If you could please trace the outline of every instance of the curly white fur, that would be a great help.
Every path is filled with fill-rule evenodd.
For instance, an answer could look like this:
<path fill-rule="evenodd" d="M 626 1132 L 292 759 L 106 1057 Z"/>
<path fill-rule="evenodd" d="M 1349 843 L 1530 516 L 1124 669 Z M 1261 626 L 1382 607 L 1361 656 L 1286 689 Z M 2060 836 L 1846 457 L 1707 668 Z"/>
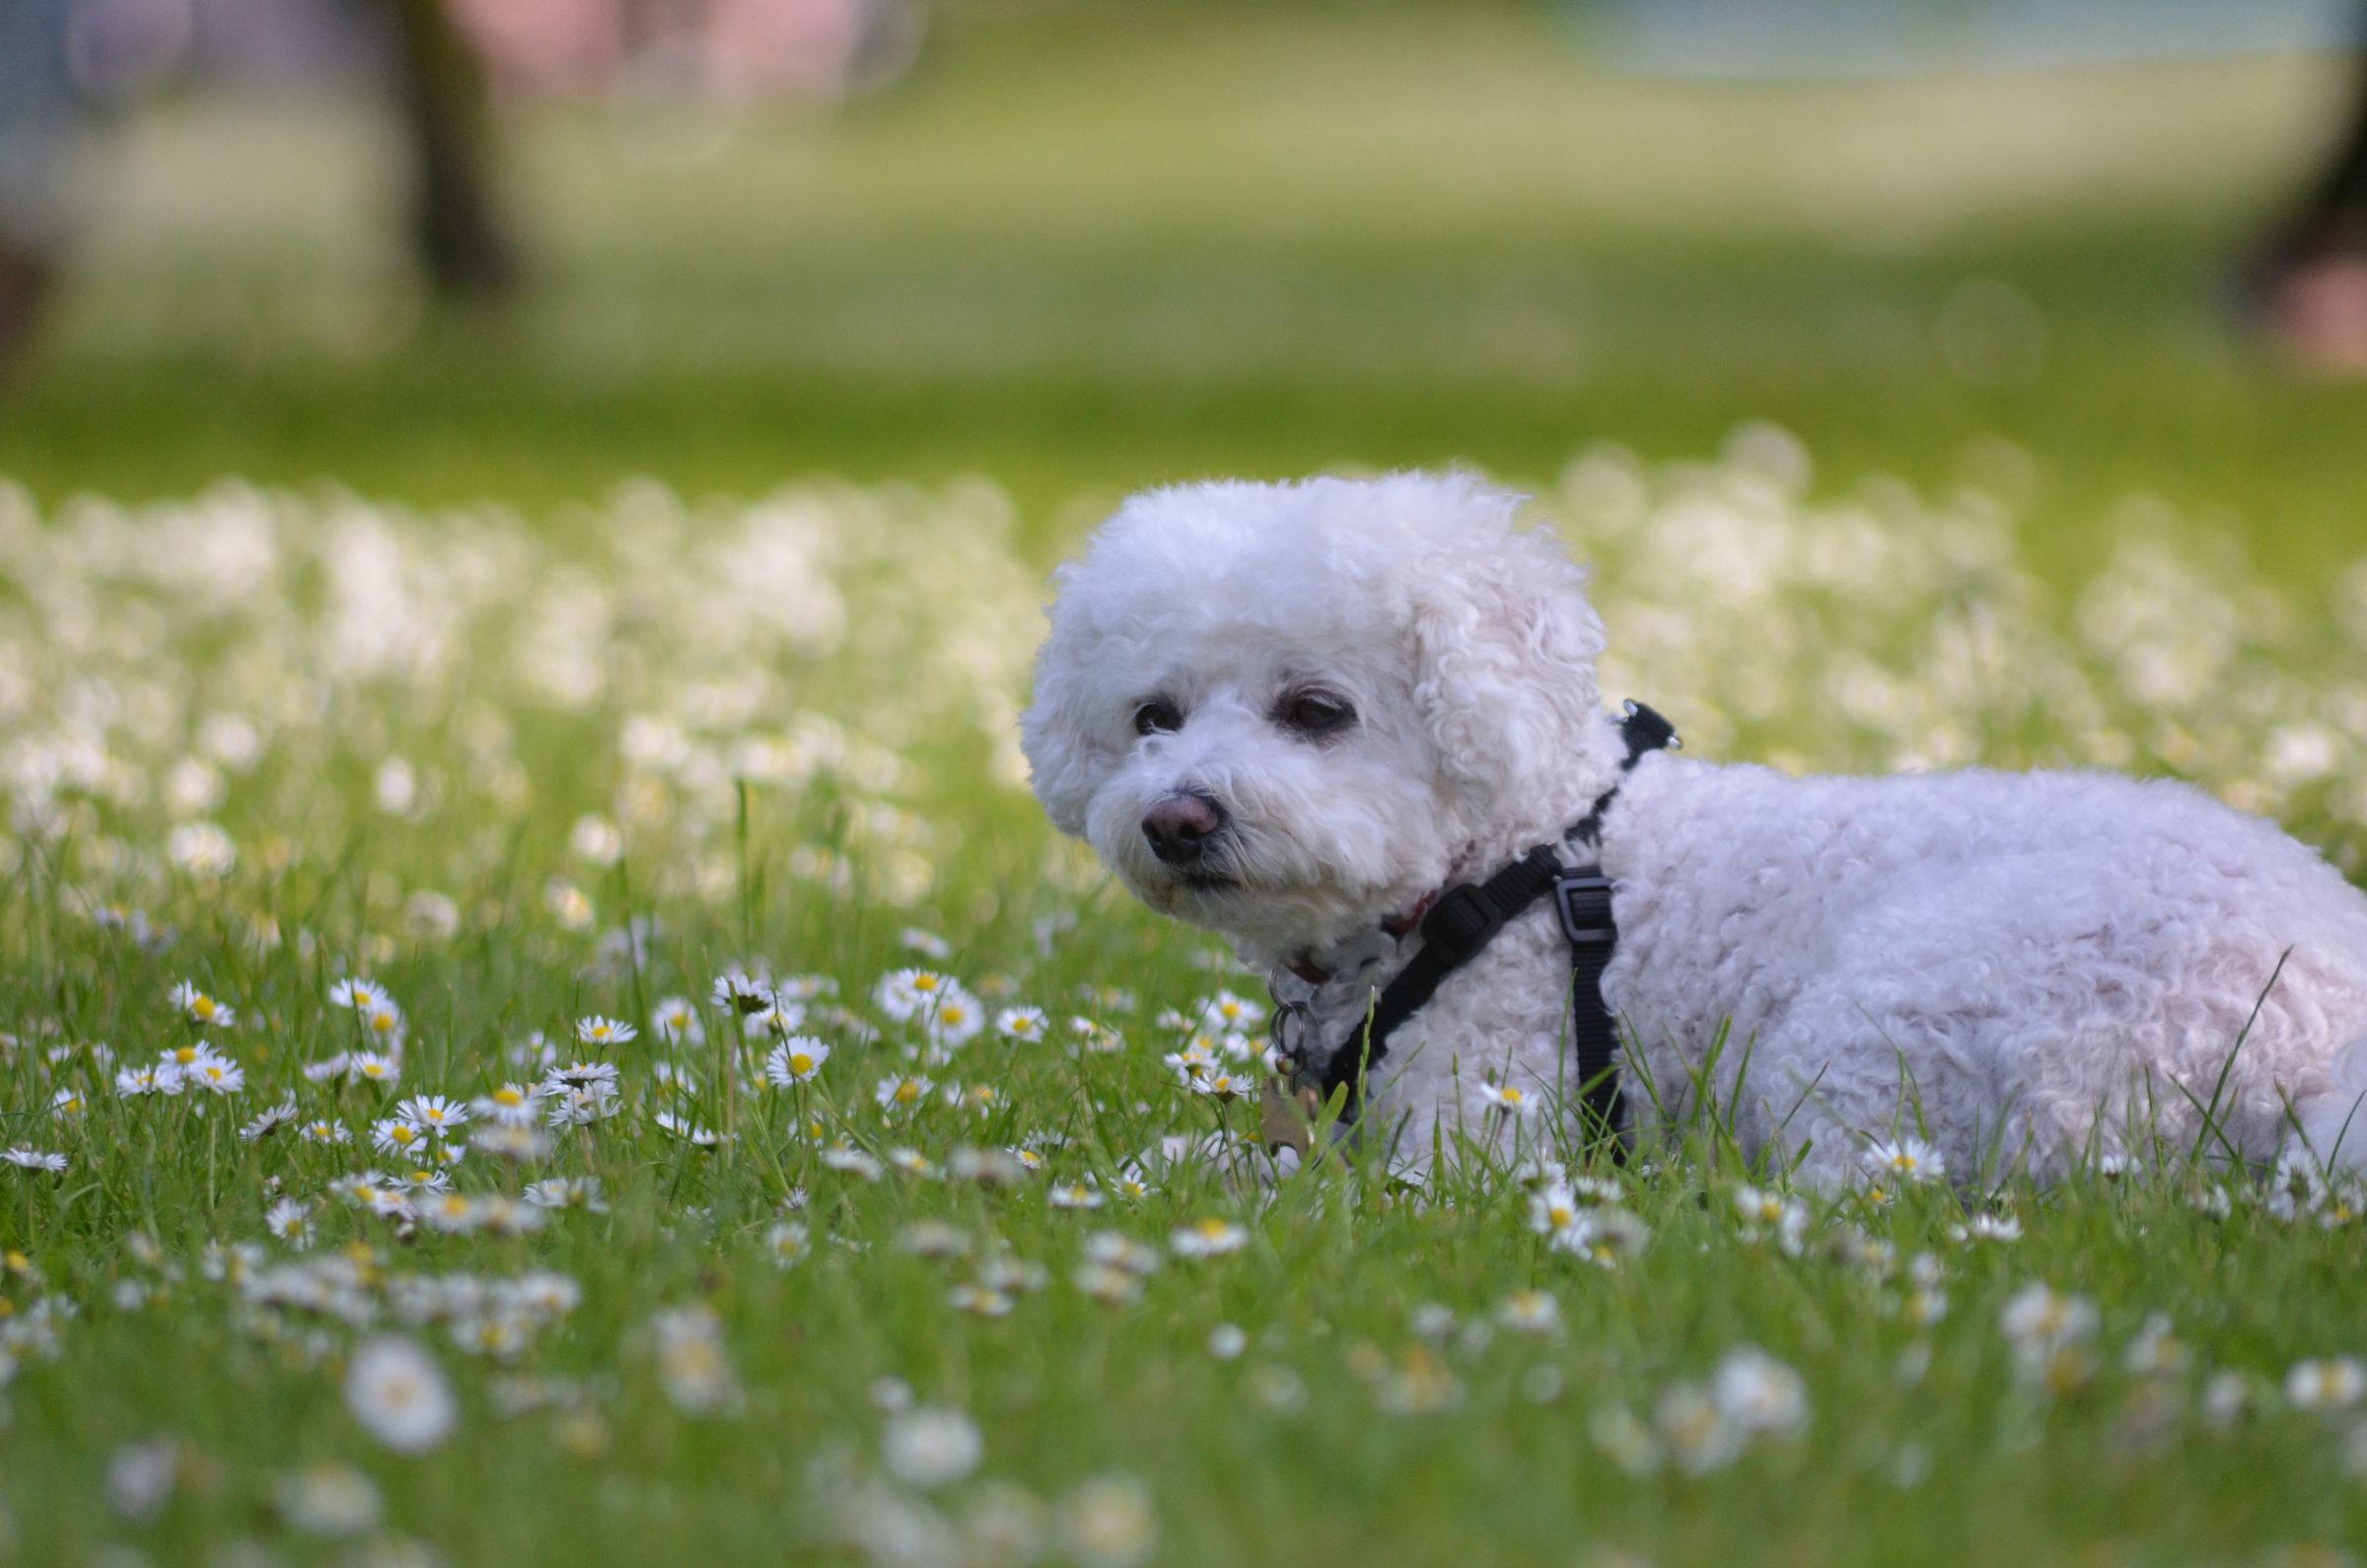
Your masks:
<path fill-rule="evenodd" d="M 1620 943 L 1604 988 L 1627 1034 L 1626 1095 L 1638 1139 L 1690 1114 L 1707 1092 L 1746 1143 L 1828 1184 L 1851 1171 L 1868 1140 L 1921 1127 L 1960 1178 L 2019 1169 L 2047 1179 L 2086 1158 L 2228 1143 L 2256 1161 L 2301 1141 L 2322 1157 L 2367 1167 L 2367 899 L 2304 845 L 2183 785 L 2089 774 L 1808 778 L 1653 754 L 1628 774 L 1604 823 L 1601 861 L 1614 880 Z M 1548 531 L 1517 527 L 1518 500 L 1465 476 L 1400 475 L 1380 480 L 1188 485 L 1132 498 L 1062 572 L 1023 736 L 1040 798 L 1062 830 L 1082 835 L 1151 907 L 1228 933 L 1254 965 L 1330 972 L 1310 999 L 1332 1045 L 1418 942 L 1377 939 L 1378 925 L 1453 879 L 1483 876 L 1531 844 L 1556 838 L 1617 780 L 1622 747 L 1595 683 L 1604 635 L 1577 569 Z M 1514 1083 L 1568 1115 L 1568 952 L 1549 908 L 1517 919 L 1395 1036 L 1369 1113 L 1413 1168 L 1469 1138 L 1502 1152 L 1546 1130 L 1494 1109 L 1482 1083 Z M 1141 825 L 1151 806 L 1184 792 L 1217 802 L 1228 819 L 1190 868 L 1162 862 Z M 1321 734 L 1291 722 L 1290 701 L 1310 688 L 1347 702 L 1354 720 Z"/>

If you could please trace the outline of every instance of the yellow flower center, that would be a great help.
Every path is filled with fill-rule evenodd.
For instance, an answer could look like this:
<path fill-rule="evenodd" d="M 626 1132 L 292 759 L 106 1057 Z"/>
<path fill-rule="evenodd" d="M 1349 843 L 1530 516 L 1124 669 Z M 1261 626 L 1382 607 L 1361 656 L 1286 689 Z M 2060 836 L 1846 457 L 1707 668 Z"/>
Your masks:
<path fill-rule="evenodd" d="M 186 1066 L 192 1063 L 197 1055 L 197 1050 L 193 1047 L 184 1045 L 176 1049 L 174 1053 L 175 1060 L 179 1065 Z"/>
<path fill-rule="evenodd" d="M 505 1086 L 495 1092 L 492 1097 L 496 1103 L 506 1106 L 516 1106 L 525 1104 L 525 1096 L 516 1089 Z"/>
<path fill-rule="evenodd" d="M 793 1075 L 802 1076 L 812 1071 L 814 1067 L 813 1057 L 804 1052 L 794 1052 L 788 1058 L 788 1064 Z"/>
<path fill-rule="evenodd" d="M 906 1080 L 899 1083 L 895 1092 L 894 1097 L 899 1104 L 909 1104 L 916 1100 L 920 1092 L 917 1083 L 911 1080 Z"/>

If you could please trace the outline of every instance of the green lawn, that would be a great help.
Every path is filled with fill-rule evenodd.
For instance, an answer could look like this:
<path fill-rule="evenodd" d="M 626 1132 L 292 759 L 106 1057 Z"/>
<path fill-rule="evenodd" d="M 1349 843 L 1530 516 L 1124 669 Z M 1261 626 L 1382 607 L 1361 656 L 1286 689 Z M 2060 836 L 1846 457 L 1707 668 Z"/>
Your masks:
<path fill-rule="evenodd" d="M 1180 475 L 1466 460 L 1533 487 L 1593 560 L 1615 653 L 1606 685 L 1665 707 L 1699 754 L 1811 768 L 2086 763 L 2182 774 L 2367 865 L 2367 569 L 2355 521 L 2367 395 L 2294 382 L 2229 324 L 2229 257 L 2305 155 L 2331 74 L 2279 61 L 1934 84 L 1711 87 L 1592 76 L 1527 12 L 1444 9 L 1109 25 L 1030 19 L 950 24 L 908 89 L 826 121 L 529 118 L 516 152 L 542 286 L 500 323 L 424 319 L 384 241 L 368 121 L 349 107 L 175 104 L 126 128 L 83 282 L 0 421 L 0 1560 L 618 1562 L 2310 1563 L 2367 1548 L 2366 1193 L 2275 1190 L 2178 1149 L 2051 1190 L 1801 1194 L 1788 1221 L 1743 1212 L 1744 1166 L 1715 1134 L 1605 1178 L 1644 1235 L 1607 1257 L 1551 1246 L 1523 1186 L 1475 1169 L 1417 1193 L 1340 1159 L 1269 1188 L 1144 1151 L 1252 1119 L 1163 1062 L 1261 984 L 1119 897 L 1029 800 L 1013 737 L 1046 566 L 1125 487 Z M 612 1116 L 485 1145 L 500 1095 L 586 1060 L 617 1068 Z M 763 966 L 804 1016 L 752 1030 L 708 996 L 730 965 Z M 808 1081 L 771 1084 L 765 1057 L 794 1029 L 830 1048 Z M 401 1034 L 400 1083 L 373 1082 L 351 1058 Z M 521 1202 L 588 1179 L 598 1209 Z M 576 1042 L 595 1017 L 634 1025 L 632 1041 Z M 177 1096 L 136 1076 L 187 1051 Z M 298 1120 L 241 1137 L 287 1096 Z"/>
<path fill-rule="evenodd" d="M 648 471 L 690 492 L 749 493 L 806 471 L 928 480 L 974 470 L 1012 487 L 1037 524 L 1068 502 L 1178 475 L 1467 461 L 1540 483 L 1581 444 L 1609 438 L 1658 458 L 1699 455 L 1743 418 L 1778 420 L 1810 442 L 1833 485 L 1878 470 L 1944 485 L 1970 439 L 2002 434 L 2040 460 L 2035 525 L 2075 535 L 2131 489 L 2228 511 L 2227 525 L 2311 568 L 2345 546 L 2367 394 L 2298 385 L 2257 355 L 2231 319 L 2231 275 L 2266 211 L 2303 177 L 2341 84 L 2327 64 L 2267 61 L 2008 78 L 1805 86 L 1645 82 L 1593 73 L 1543 16 L 1481 8 L 1118 22 L 956 21 L 905 90 L 826 118 L 531 115 L 514 125 L 512 180 L 542 287 L 505 322 L 424 319 L 393 243 L 391 149 L 367 106 L 173 104 L 127 125 L 109 148 L 84 278 L 29 387 L 0 413 L 0 467 L 44 493 L 180 494 L 225 473 L 438 501 L 495 497 L 527 507 L 602 496 L 617 478 Z"/>

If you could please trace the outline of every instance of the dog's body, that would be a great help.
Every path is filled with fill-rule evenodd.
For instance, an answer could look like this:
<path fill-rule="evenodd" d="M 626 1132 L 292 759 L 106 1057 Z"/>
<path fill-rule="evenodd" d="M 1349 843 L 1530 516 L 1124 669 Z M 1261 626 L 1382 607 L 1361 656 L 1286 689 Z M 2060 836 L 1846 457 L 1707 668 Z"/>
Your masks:
<path fill-rule="evenodd" d="M 1038 790 L 1059 826 L 1083 834 L 1152 906 L 1218 929 L 1307 996 L 1323 1050 L 1338 1046 L 1417 942 L 1377 935 L 1450 882 L 1480 879 L 1536 843 L 1557 840 L 1616 784 L 1598 849 L 1614 887 L 1619 945 L 1602 988 L 1629 1039 L 1624 1084 L 1633 1139 L 1692 1115 L 1707 1093 L 1744 1141 L 1829 1185 L 1854 1169 L 1869 1140 L 1921 1131 L 1961 1178 L 2020 1169 L 2045 1179 L 2086 1159 L 2206 1147 L 2263 1161 L 2292 1146 L 2367 1166 L 2367 1125 L 2348 1127 L 2367 1085 L 2367 899 L 2302 844 L 2185 786 L 2083 774 L 1790 779 L 1764 769 L 1652 754 L 1621 776 L 1622 746 L 1594 683 L 1603 639 L 1577 571 L 1547 535 L 1513 528 L 1514 501 L 1460 478 L 1201 486 L 1137 497 L 1065 574 L 1025 733 Z M 1398 1161 L 1418 1169 L 1465 1137 L 1504 1150 L 1548 1129 L 1500 1108 L 1505 1084 L 1557 1118 L 1573 1114 L 1569 950 L 1548 901 L 1514 921 L 1395 1033 L 1363 1122 L 1388 1129 Z"/>

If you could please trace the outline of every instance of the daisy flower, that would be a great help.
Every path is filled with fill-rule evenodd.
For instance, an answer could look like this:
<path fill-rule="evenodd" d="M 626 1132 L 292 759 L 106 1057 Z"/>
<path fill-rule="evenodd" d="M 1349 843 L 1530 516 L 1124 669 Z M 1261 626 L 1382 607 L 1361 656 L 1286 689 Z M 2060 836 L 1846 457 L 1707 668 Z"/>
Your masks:
<path fill-rule="evenodd" d="M 52 1097 L 50 1107 L 52 1115 L 62 1117 L 77 1114 L 86 1108 L 87 1104 L 84 1096 L 78 1089 L 60 1088 Z"/>
<path fill-rule="evenodd" d="M 884 976 L 874 988 L 873 1003 L 882 1015 L 897 1023 L 909 1023 L 939 1001 L 953 983 L 948 977 L 927 969 L 906 967 Z"/>
<path fill-rule="evenodd" d="M 307 1143 L 335 1146 L 350 1143 L 353 1135 L 350 1129 L 341 1123 L 324 1118 L 308 1121 L 300 1130 L 300 1137 Z"/>
<path fill-rule="evenodd" d="M 812 1035 L 793 1035 L 776 1045 L 765 1058 L 764 1072 L 766 1080 L 777 1087 L 785 1088 L 812 1081 L 831 1055 L 831 1047 Z"/>
<path fill-rule="evenodd" d="M 254 1143 L 263 1140 L 298 1119 L 298 1106 L 294 1097 L 291 1093 L 278 1104 L 266 1109 L 240 1129 L 240 1137 L 244 1142 Z"/>
<path fill-rule="evenodd" d="M 889 1150 L 886 1163 L 902 1175 L 924 1179 L 936 1179 L 941 1174 L 935 1163 L 916 1150 L 899 1147 Z"/>
<path fill-rule="evenodd" d="M 114 1081 L 118 1095 L 128 1098 L 154 1095 L 171 1097 L 179 1095 L 184 1087 L 178 1069 L 167 1063 L 142 1067 L 125 1068 L 117 1072 Z"/>
<path fill-rule="evenodd" d="M 2023 1233 L 2021 1222 L 2015 1215 L 1983 1212 L 1972 1217 L 1967 1228 L 1968 1239 L 1999 1243 L 2009 1243 L 2019 1240 Z"/>
<path fill-rule="evenodd" d="M 526 1201 L 545 1209 L 580 1209 L 594 1213 L 606 1213 L 608 1209 L 600 1177 L 557 1177 L 534 1182 L 524 1188 L 522 1195 Z"/>
<path fill-rule="evenodd" d="M 1265 1017 L 1265 1008 L 1227 990 L 1220 990 L 1217 995 L 1202 1002 L 1198 1011 L 1199 1019 L 1206 1028 L 1222 1033 L 1248 1031 L 1255 1028 Z"/>
<path fill-rule="evenodd" d="M 1938 1150 L 1920 1138 L 1910 1136 L 1897 1141 L 1877 1141 L 1861 1153 L 1860 1163 L 1865 1172 L 1879 1181 L 1912 1185 L 1939 1179 L 1945 1176 L 1945 1161 Z"/>
<path fill-rule="evenodd" d="M 357 1015 L 362 1028 L 373 1042 L 385 1050 L 398 1050 L 403 1043 L 406 1032 L 403 1016 L 391 1002 L 384 1005 L 361 1010 Z"/>
<path fill-rule="evenodd" d="M 327 994 L 330 1005 L 362 1013 L 394 1007 L 393 996 L 382 986 L 366 978 L 346 977 L 333 983 Z"/>
<path fill-rule="evenodd" d="M 1726 1416 L 1711 1393 L 1690 1384 L 1670 1389 L 1659 1401 L 1656 1424 L 1671 1461 L 1686 1474 L 1704 1475 L 1731 1463 L 1744 1450 L 1746 1433 Z"/>
<path fill-rule="evenodd" d="M 350 1056 L 347 1072 L 352 1078 L 391 1088 L 400 1080 L 400 1067 L 390 1055 L 368 1052 L 356 1052 Z"/>
<path fill-rule="evenodd" d="M 1106 1263 L 1089 1260 L 1079 1266 L 1071 1280 L 1080 1291 L 1107 1306 L 1128 1306 L 1139 1300 L 1144 1290 L 1139 1276 Z"/>
<path fill-rule="evenodd" d="M 776 1265 L 782 1268 L 794 1266 L 810 1252 L 810 1231 L 804 1223 L 785 1221 L 773 1225 L 766 1235 L 766 1246 Z"/>
<path fill-rule="evenodd" d="M 714 1148 L 721 1140 L 719 1133 L 694 1122 L 667 1111 L 658 1111 L 654 1118 L 657 1127 L 699 1148 Z"/>
<path fill-rule="evenodd" d="M 549 1139 L 539 1127 L 531 1123 L 522 1124 L 488 1121 L 477 1126 L 471 1136 L 470 1147 L 498 1158 L 527 1163 L 540 1162 L 551 1152 Z"/>
<path fill-rule="evenodd" d="M 1181 1257 L 1205 1258 L 1239 1251 L 1248 1245 L 1249 1234 L 1244 1226 L 1212 1216 L 1202 1218 L 1173 1233 L 1170 1240 L 1171 1248 Z"/>
<path fill-rule="evenodd" d="M 542 1103 L 546 1105 L 545 1124 L 550 1127 L 587 1126 L 618 1114 L 622 1107 L 621 1098 L 612 1082 L 594 1080 L 579 1088 L 562 1086 L 545 1096 Z"/>
<path fill-rule="evenodd" d="M 1579 1228 L 1584 1212 L 1575 1195 L 1567 1186 L 1556 1184 L 1530 1195 L 1530 1225 L 1533 1232 L 1552 1238 L 1557 1246 L 1562 1235 Z"/>
<path fill-rule="evenodd" d="M 1526 1118 L 1534 1114 L 1540 1106 L 1539 1099 L 1519 1086 L 1483 1081 L 1478 1087 L 1478 1093 L 1489 1108 L 1515 1117 Z"/>
<path fill-rule="evenodd" d="M 579 1090 L 605 1088 L 612 1092 L 619 1082 L 619 1070 L 613 1063 L 578 1061 L 552 1071 L 544 1083 L 545 1094 L 571 1089 Z"/>
<path fill-rule="evenodd" d="M 174 986 L 169 995 L 169 1004 L 198 1026 L 213 1028 L 229 1028 L 236 1023 L 235 1010 L 198 988 L 192 981 L 182 980 Z"/>
<path fill-rule="evenodd" d="M 942 936 L 919 927 L 905 927 L 899 934 L 899 941 L 903 947 L 933 962 L 943 962 L 952 960 L 954 951 L 952 944 Z"/>
<path fill-rule="evenodd" d="M 1079 1182 L 1053 1185 L 1047 1194 L 1052 1207 L 1061 1209 L 1092 1210 L 1101 1208 L 1107 1202 L 1104 1194 L 1092 1184 Z"/>
<path fill-rule="evenodd" d="M 691 1414 L 712 1414 L 729 1408 L 739 1401 L 738 1382 L 723 1339 L 722 1324 L 712 1310 L 700 1304 L 658 1314 L 652 1322 L 659 1370 L 668 1393 L 678 1407 Z"/>
<path fill-rule="evenodd" d="M 891 1473 L 906 1484 L 926 1490 L 968 1477 L 977 1466 L 985 1449 L 977 1426 L 964 1412 L 946 1407 L 923 1406 L 899 1413 L 891 1423 L 882 1440 L 882 1462 Z"/>
<path fill-rule="evenodd" d="M 924 1031 L 933 1043 L 950 1048 L 959 1048 L 972 1040 L 986 1028 L 988 1020 L 983 1005 L 957 981 L 948 980 L 922 1021 Z"/>
<path fill-rule="evenodd" d="M 407 1156 L 425 1151 L 429 1141 L 426 1129 L 398 1116 L 386 1118 L 374 1123 L 371 1132 L 372 1146 L 384 1154 Z"/>
<path fill-rule="evenodd" d="M 1084 1250 L 1089 1260 L 1142 1276 L 1156 1273 L 1162 1265 L 1161 1253 L 1154 1247 L 1116 1231 L 1097 1232 L 1087 1240 Z"/>
<path fill-rule="evenodd" d="M 630 1024 L 604 1016 L 594 1015 L 577 1021 L 575 1033 L 578 1043 L 598 1049 L 630 1042 L 637 1037 L 638 1031 Z"/>
<path fill-rule="evenodd" d="M 654 1033 L 661 1041 L 671 1044 L 686 1043 L 696 1044 L 704 1041 L 703 1022 L 695 1006 L 687 998 L 670 997 L 657 1002 L 651 1021 Z"/>
<path fill-rule="evenodd" d="M 874 1094 L 875 1101 L 883 1110 L 893 1112 L 908 1109 L 921 1103 L 933 1085 L 933 1081 L 923 1076 L 885 1077 L 877 1082 Z"/>
<path fill-rule="evenodd" d="M 0 1152 L 0 1162 L 26 1171 L 62 1176 L 69 1168 L 69 1161 L 64 1154 L 38 1151 L 26 1146 L 16 1146 Z"/>
<path fill-rule="evenodd" d="M 292 1198 L 282 1198 L 266 1211 L 264 1218 L 266 1228 L 274 1238 L 297 1249 L 307 1249 L 313 1245 L 314 1233 L 311 1221 L 312 1205 Z"/>
<path fill-rule="evenodd" d="M 881 1162 L 864 1151 L 842 1143 L 825 1148 L 819 1157 L 822 1163 L 829 1169 L 856 1176 L 866 1180 L 877 1181 L 886 1172 Z"/>
<path fill-rule="evenodd" d="M 1497 1317 L 1505 1326 L 1523 1332 L 1545 1334 L 1558 1331 L 1561 1324 L 1561 1311 L 1555 1298 L 1541 1290 L 1524 1290 L 1511 1294 L 1499 1307 Z"/>
<path fill-rule="evenodd" d="M 1579 1223 L 1552 1235 L 1553 1247 L 1608 1268 L 1615 1265 L 1619 1259 L 1641 1250 L 1649 1239 L 1649 1230 L 1643 1221 L 1622 1208 L 1605 1207 L 1587 1211 Z"/>
<path fill-rule="evenodd" d="M 236 1094 L 242 1090 L 246 1084 L 243 1067 L 209 1051 L 183 1072 L 184 1079 L 192 1088 L 220 1095 Z"/>
<path fill-rule="evenodd" d="M 538 1118 L 537 1103 L 542 1096 L 542 1090 L 506 1082 L 493 1091 L 474 1100 L 469 1106 L 471 1114 L 497 1125 L 524 1127 L 533 1125 Z"/>
<path fill-rule="evenodd" d="M 414 1341 L 382 1335 L 364 1343 L 352 1358 L 345 1387 L 346 1405 L 365 1429 L 389 1447 L 403 1453 L 420 1453 L 436 1447 L 450 1434 L 458 1419 L 458 1404 L 436 1361 Z"/>
<path fill-rule="evenodd" d="M 1030 1006 L 1006 1007 L 995 1018 L 995 1029 L 1002 1037 L 1017 1041 L 1034 1041 L 1043 1038 L 1047 1026 L 1046 1016 L 1040 1008 Z"/>
<path fill-rule="evenodd" d="M 1228 1069 L 1213 1069 L 1185 1080 L 1193 1092 L 1224 1102 L 1230 1102 L 1256 1093 L 1256 1081 L 1242 1073 Z"/>
<path fill-rule="evenodd" d="M 2348 1356 L 2318 1360 L 2304 1360 L 2292 1366 L 2283 1385 L 2288 1402 L 2296 1409 L 2346 1409 L 2367 1395 L 2367 1364 Z"/>
<path fill-rule="evenodd" d="M 715 1007 L 739 1014 L 758 1013 L 771 1008 L 775 1000 L 774 989 L 768 977 L 760 972 L 753 973 L 735 964 L 716 978 L 710 991 L 710 999 Z"/>
<path fill-rule="evenodd" d="M 402 1102 L 396 1107 L 397 1117 L 432 1132 L 443 1132 L 466 1124 L 470 1117 L 467 1109 L 441 1096 L 418 1096 Z"/>
<path fill-rule="evenodd" d="M 1730 1352 L 1720 1361 L 1711 1383 L 1711 1394 L 1720 1412 L 1745 1434 L 1794 1435 L 1805 1428 L 1810 1417 L 1805 1385 L 1798 1372 L 1754 1347 L 1745 1345 Z"/>

